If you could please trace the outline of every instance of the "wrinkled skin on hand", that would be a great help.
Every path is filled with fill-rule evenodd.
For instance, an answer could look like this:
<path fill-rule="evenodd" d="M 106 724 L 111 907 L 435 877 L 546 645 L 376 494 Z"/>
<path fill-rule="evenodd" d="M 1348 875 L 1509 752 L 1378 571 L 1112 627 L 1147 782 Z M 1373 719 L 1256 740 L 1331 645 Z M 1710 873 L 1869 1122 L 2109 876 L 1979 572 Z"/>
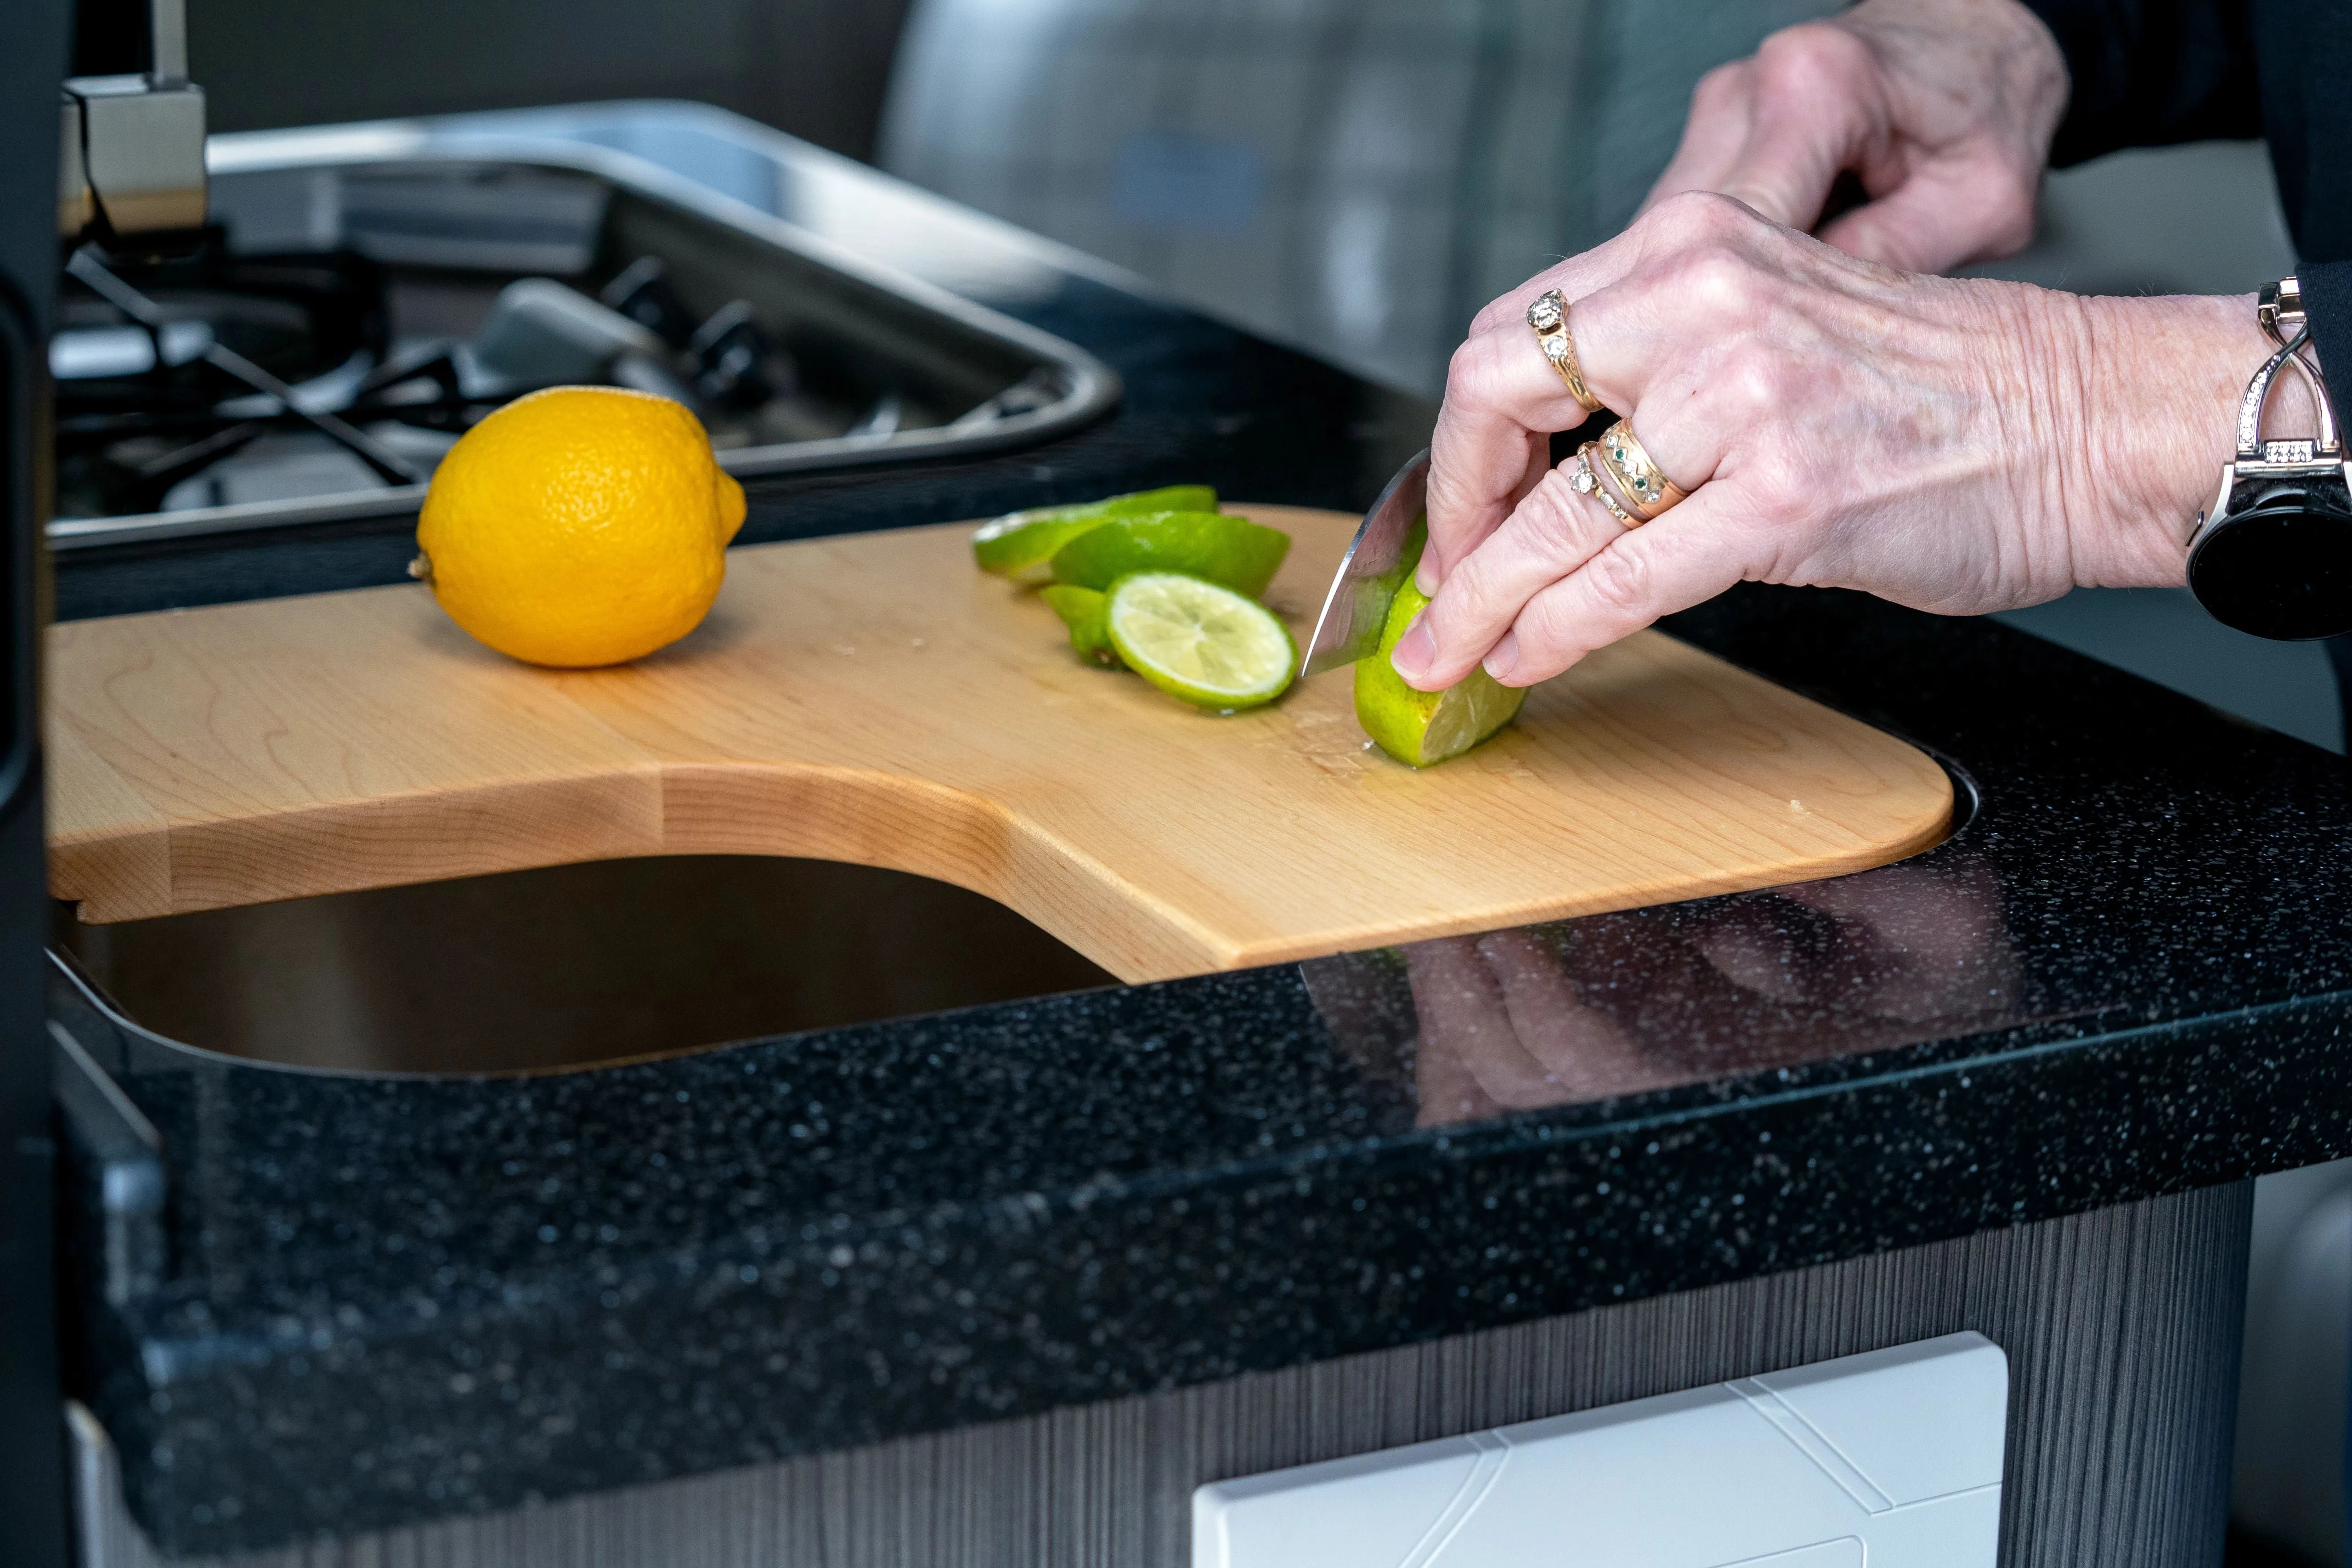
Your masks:
<path fill-rule="evenodd" d="M 2231 447 L 2235 401 L 2267 349 L 2249 299 L 2092 299 L 2003 282 L 1924 278 L 1857 258 L 1720 195 L 1695 193 L 1663 201 L 1616 239 L 1553 268 L 1486 309 L 1454 357 L 1434 438 L 1422 584 L 1436 600 L 1391 655 L 1400 674 L 1423 690 L 1447 687 L 1481 663 L 1506 685 L 1532 685 L 1591 651 L 1744 581 L 1856 587 L 1926 611 L 1970 615 L 2042 602 L 2078 585 L 2179 585 L 2192 518 Z M 1549 465 L 1549 437 L 1585 417 L 1538 348 L 1523 313 L 1547 287 L 1572 301 L 1569 325 L 1588 384 L 1691 498 L 1647 526 L 1629 531 Z"/>
<path fill-rule="evenodd" d="M 1775 222 L 1804 230 L 1853 255 L 1911 271 L 1930 272 L 2014 254 L 2031 239 L 2042 170 L 2069 92 L 2065 61 L 2043 24 L 2016 0 L 1867 0 L 1832 19 L 1786 29 L 1768 38 L 1755 56 L 1710 71 L 1696 89 L 1680 147 L 1647 205 L 1692 190 L 1732 195 Z M 1869 200 L 1823 224 L 1824 206 L 1842 174 L 1854 175 Z"/>

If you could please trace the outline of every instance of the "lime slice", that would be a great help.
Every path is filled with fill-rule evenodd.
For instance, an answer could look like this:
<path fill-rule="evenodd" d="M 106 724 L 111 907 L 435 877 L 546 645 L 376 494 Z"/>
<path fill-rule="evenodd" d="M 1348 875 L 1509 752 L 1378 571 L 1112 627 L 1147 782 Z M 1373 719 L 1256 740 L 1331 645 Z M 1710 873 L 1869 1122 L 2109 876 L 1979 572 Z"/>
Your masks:
<path fill-rule="evenodd" d="M 1106 617 L 1110 639 L 1124 661 L 1159 689 L 1205 709 L 1230 710 L 1268 703 L 1290 685 L 1298 663 L 1295 643 L 1280 621 L 1255 601 L 1213 583 L 1179 573 L 1153 571 L 1124 575 L 1109 588 Z"/>
<path fill-rule="evenodd" d="M 1291 542 L 1286 534 L 1235 516 L 1209 512 L 1183 511 L 1148 516 L 1112 518 L 1068 541 L 1051 559 L 1056 581 L 1105 591 L 1119 577 L 1137 572 L 1173 572 L 1205 579 L 1253 597 L 1262 593 L 1286 554 Z"/>
<path fill-rule="evenodd" d="M 1358 720 L 1370 738 L 1393 758 L 1415 767 L 1426 767 L 1461 754 L 1492 736 L 1518 715 L 1526 689 L 1503 687 L 1481 668 L 1442 692 L 1423 692 L 1409 686 L 1394 669 L 1389 655 L 1429 599 L 1408 577 L 1396 591 L 1377 651 L 1355 665 L 1355 702 Z"/>
<path fill-rule="evenodd" d="M 1110 517 L 1176 511 L 1215 512 L 1219 499 L 1211 486 L 1184 485 L 1122 495 L 1095 501 L 1013 512 L 982 526 L 973 535 L 974 555 L 982 570 L 1019 579 L 1044 581 L 1049 577 L 1044 564 L 1063 544 Z"/>
<path fill-rule="evenodd" d="M 1072 647 L 1085 659 L 1109 668 L 1119 668 L 1121 661 L 1110 640 L 1106 621 L 1107 595 L 1093 590 L 1057 584 L 1045 587 L 1040 595 L 1067 626 Z"/>

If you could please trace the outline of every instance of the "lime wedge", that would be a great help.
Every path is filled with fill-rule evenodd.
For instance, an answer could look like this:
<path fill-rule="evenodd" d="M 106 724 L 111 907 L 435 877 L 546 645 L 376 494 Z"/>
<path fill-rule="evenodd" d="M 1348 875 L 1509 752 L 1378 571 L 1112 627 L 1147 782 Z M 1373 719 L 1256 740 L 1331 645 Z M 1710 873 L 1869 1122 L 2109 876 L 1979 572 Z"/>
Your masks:
<path fill-rule="evenodd" d="M 1109 638 L 1125 662 L 1159 689 L 1203 708 L 1228 710 L 1261 705 L 1277 697 L 1291 682 L 1298 664 L 1296 645 L 1279 619 L 1252 599 L 1216 584 L 1179 573 L 1153 571 L 1123 575 L 1110 587 L 1106 609 Z"/>
<path fill-rule="evenodd" d="M 1179 485 L 1116 496 L 1099 503 L 1108 515 L 1143 515 L 1176 511 L 1216 512 L 1221 509 L 1216 489 L 1204 485 Z"/>
<path fill-rule="evenodd" d="M 1047 581 L 1045 563 L 1065 543 L 1110 517 L 1178 511 L 1215 512 L 1219 499 L 1211 486 L 1184 485 L 1133 493 L 1089 502 L 1015 511 L 984 524 L 972 535 L 976 563 L 984 571 L 1024 580 Z"/>
<path fill-rule="evenodd" d="M 1051 580 L 1045 563 L 1064 543 L 1104 521 L 1103 515 L 1089 507 L 1066 507 L 1013 513 L 984 525 L 972 537 L 976 562 L 983 571 L 1020 580 L 1035 581 Z"/>
<path fill-rule="evenodd" d="M 1085 659 L 1109 668 L 1119 668 L 1121 661 L 1110 640 L 1106 621 L 1107 595 L 1094 590 L 1057 584 L 1045 587 L 1040 595 L 1067 626 L 1072 647 Z"/>
<path fill-rule="evenodd" d="M 1288 552 L 1289 536 L 1239 517 L 1212 512 L 1181 511 L 1148 516 L 1113 517 L 1067 541 L 1052 557 L 1053 574 L 1060 582 L 1106 591 L 1118 578 L 1137 572 L 1172 572 L 1202 578 L 1253 597 L 1262 593 Z"/>
<path fill-rule="evenodd" d="M 1481 668 L 1442 692 L 1423 692 L 1410 687 L 1394 669 L 1389 655 L 1429 599 L 1409 577 L 1397 588 L 1377 651 L 1355 664 L 1355 702 L 1358 720 L 1370 738 L 1388 754 L 1416 768 L 1430 766 L 1463 753 L 1492 736 L 1518 715 L 1526 689 L 1503 687 Z"/>

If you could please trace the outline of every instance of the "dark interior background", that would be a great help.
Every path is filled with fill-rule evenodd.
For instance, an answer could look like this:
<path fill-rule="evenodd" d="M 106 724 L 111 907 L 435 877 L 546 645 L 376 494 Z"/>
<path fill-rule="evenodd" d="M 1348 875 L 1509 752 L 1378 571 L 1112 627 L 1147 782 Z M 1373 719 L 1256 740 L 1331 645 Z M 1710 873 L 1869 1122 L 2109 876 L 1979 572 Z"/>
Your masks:
<path fill-rule="evenodd" d="M 214 130 L 238 131 L 409 115 L 636 97 L 691 99 L 725 107 L 850 156 L 870 158 L 888 70 L 909 0 L 187 0 L 191 75 L 207 92 Z"/>

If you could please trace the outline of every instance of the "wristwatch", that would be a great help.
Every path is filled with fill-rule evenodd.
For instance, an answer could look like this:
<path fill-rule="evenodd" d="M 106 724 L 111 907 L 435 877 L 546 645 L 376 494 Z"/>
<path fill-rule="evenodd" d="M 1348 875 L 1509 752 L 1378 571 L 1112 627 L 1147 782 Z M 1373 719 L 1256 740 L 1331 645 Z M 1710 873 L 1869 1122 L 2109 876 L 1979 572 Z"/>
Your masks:
<path fill-rule="evenodd" d="M 2277 347 L 2249 384 L 2240 410 L 2236 455 L 2223 465 L 2215 502 L 2198 516 L 2188 559 L 2189 584 L 2199 601 L 2221 623 L 2258 636 L 2281 640 L 2306 640 L 2352 633 L 2352 465 L 2347 465 L 2326 383 L 2309 356 L 2310 334 L 2297 279 L 2289 277 L 2262 289 L 2258 308 L 2259 321 Z M 2282 369 L 2292 369 L 2308 386 L 2317 411 L 2317 432 L 2311 439 L 2264 439 L 2262 429 L 2269 397 Z"/>

